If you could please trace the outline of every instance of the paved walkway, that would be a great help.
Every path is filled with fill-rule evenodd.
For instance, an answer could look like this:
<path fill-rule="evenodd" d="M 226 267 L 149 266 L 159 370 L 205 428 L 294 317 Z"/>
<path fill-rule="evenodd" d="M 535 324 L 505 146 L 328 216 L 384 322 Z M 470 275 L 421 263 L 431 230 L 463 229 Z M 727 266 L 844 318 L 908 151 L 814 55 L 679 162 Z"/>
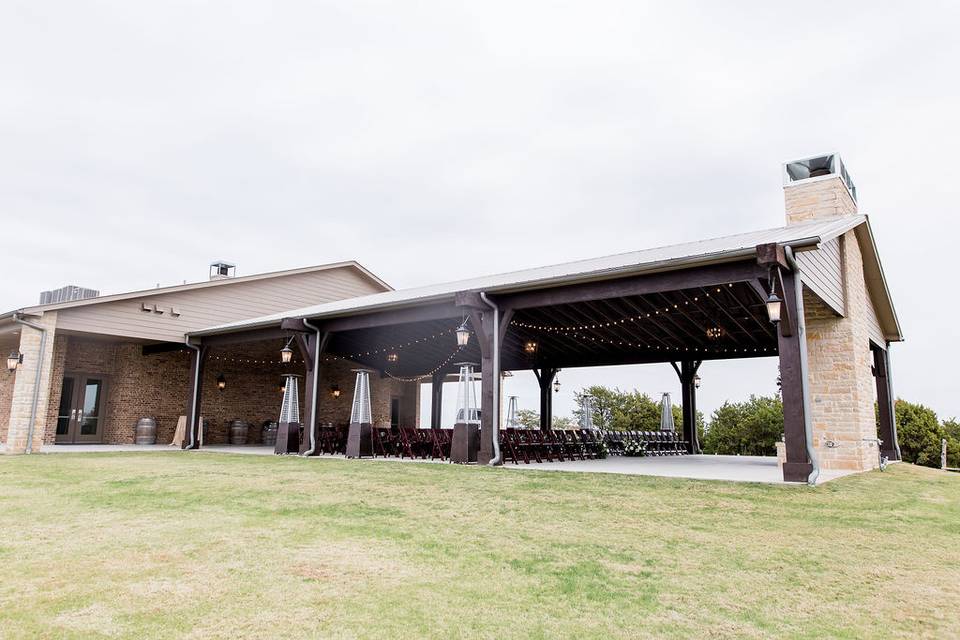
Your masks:
<path fill-rule="evenodd" d="M 698 479 L 783 484 L 782 476 L 775 457 L 741 456 L 687 455 L 683 456 L 637 457 L 612 456 L 603 460 L 595 460 L 518 464 L 507 463 L 503 468 L 515 470 L 527 470 L 605 473 Z M 179 448 L 167 445 L 45 445 L 41 453 L 128 452 L 179 452 Z M 237 446 L 227 445 L 208 445 L 199 452 L 226 453 L 252 455 L 273 455 L 273 447 L 254 445 Z M 818 484 L 852 473 L 841 471 L 821 471 Z M 442 461 L 404 459 L 405 462 L 437 463 Z M 368 461 L 399 461 L 399 458 L 375 458 Z M 324 455 L 314 459 L 319 460 L 334 457 L 344 457 Z"/>

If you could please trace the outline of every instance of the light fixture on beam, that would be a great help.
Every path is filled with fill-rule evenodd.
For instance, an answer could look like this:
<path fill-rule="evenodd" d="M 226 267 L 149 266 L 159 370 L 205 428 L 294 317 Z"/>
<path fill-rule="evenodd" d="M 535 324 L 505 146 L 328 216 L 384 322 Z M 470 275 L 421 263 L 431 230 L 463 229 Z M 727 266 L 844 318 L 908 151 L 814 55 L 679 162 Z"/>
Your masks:
<path fill-rule="evenodd" d="M 216 377 L 216 382 L 218 390 L 222 392 L 226 386 L 226 380 L 225 375 L 221 373 Z"/>
<path fill-rule="evenodd" d="M 561 384 L 558 377 L 555 377 L 553 385 L 554 391 L 555 393 L 559 393 L 561 385 Z"/>
<path fill-rule="evenodd" d="M 338 385 L 333 385 L 330 389 L 331 396 L 334 398 L 339 398 L 341 394 L 341 391 Z"/>
<path fill-rule="evenodd" d="M 15 372 L 19 366 L 23 361 L 23 354 L 15 349 L 10 354 L 7 359 L 7 368 L 10 373 Z"/>
<path fill-rule="evenodd" d="M 464 347 L 468 345 L 470 337 L 470 331 L 466 325 L 467 322 L 465 318 L 456 331 L 457 346 Z"/>
<path fill-rule="evenodd" d="M 782 310 L 782 305 L 783 301 L 778 297 L 774 291 L 771 292 L 767 299 L 765 304 L 770 322 L 775 325 L 779 324 L 781 320 Z"/>
<path fill-rule="evenodd" d="M 701 384 L 701 378 L 699 374 L 695 374 L 693 378 L 694 385 L 696 389 L 699 389 Z"/>
<path fill-rule="evenodd" d="M 718 326 L 710 327 L 706 330 L 706 336 L 711 340 L 717 340 L 721 338 L 724 334 L 724 330 Z"/>
<path fill-rule="evenodd" d="M 288 364 L 292 361 L 293 351 L 290 346 L 294 338 L 291 335 L 291 337 L 286 344 L 280 351 L 281 357 L 281 362 L 284 364 Z"/>
<path fill-rule="evenodd" d="M 524 349 L 525 353 L 530 354 L 535 354 L 537 350 L 538 346 L 536 342 L 531 340 L 532 341 L 526 341 L 524 345 Z"/>
<path fill-rule="evenodd" d="M 396 352 L 392 352 L 388 354 L 387 353 L 386 360 L 391 363 L 395 363 L 398 361 L 399 357 L 397 353 Z"/>

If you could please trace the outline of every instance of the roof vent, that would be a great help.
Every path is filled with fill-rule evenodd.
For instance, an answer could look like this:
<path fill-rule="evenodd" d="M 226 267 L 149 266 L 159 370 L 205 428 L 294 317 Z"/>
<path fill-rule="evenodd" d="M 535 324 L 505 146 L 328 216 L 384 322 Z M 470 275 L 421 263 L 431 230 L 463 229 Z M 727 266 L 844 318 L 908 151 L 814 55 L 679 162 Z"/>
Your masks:
<path fill-rule="evenodd" d="M 839 154 L 835 153 L 829 153 L 784 163 L 783 167 L 784 185 L 789 186 L 799 182 L 826 179 L 830 177 L 839 177 L 847 189 L 853 201 L 857 202 L 857 195 L 856 188 Z"/>
<path fill-rule="evenodd" d="M 72 285 L 68 285 L 55 290 L 45 291 L 41 292 L 40 297 L 40 304 L 54 304 L 87 299 L 99 296 L 99 291 Z"/>
<path fill-rule="evenodd" d="M 236 265 L 222 260 L 218 260 L 211 263 L 210 265 L 209 280 L 218 280 L 227 279 L 235 277 L 235 273 Z"/>

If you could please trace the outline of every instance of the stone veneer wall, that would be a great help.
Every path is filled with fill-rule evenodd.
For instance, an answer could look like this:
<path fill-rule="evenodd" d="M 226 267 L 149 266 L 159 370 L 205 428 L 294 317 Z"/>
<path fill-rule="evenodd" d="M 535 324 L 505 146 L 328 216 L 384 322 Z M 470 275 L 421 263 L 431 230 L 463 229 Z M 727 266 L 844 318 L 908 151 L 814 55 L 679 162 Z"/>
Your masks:
<path fill-rule="evenodd" d="M 846 317 L 838 317 L 813 295 L 806 291 L 804 297 L 813 432 L 813 441 L 822 469 L 868 470 L 877 466 L 878 455 L 875 443 L 864 442 L 865 438 L 876 438 L 877 432 L 874 406 L 877 388 L 872 373 L 872 355 L 870 348 L 867 305 L 871 304 L 864 278 L 861 251 L 852 230 L 843 239 Z M 827 441 L 836 445 L 828 448 Z"/>
<path fill-rule="evenodd" d="M 48 445 L 55 442 L 55 427 L 64 372 L 102 375 L 108 382 L 103 418 L 103 442 L 113 444 L 133 444 L 136 423 L 142 416 L 154 417 L 158 422 L 157 443 L 169 443 L 172 439 L 178 419 L 185 411 L 189 386 L 190 352 L 185 349 L 143 356 L 141 344 L 89 339 L 76 336 L 57 335 L 53 341 L 49 393 L 45 414 L 50 429 L 36 431 Z M 260 424 L 278 419 L 282 395 L 280 388 L 283 372 L 304 374 L 302 363 L 280 364 L 278 355 L 281 344 L 269 341 L 211 349 L 204 373 L 201 416 L 209 422 L 208 444 L 228 443 L 228 423 L 235 419 L 246 420 L 254 425 L 248 436 L 248 443 L 260 442 Z M 318 421 L 345 424 L 350 418 L 356 363 L 336 360 L 323 363 L 318 396 Z M 372 405 L 375 423 L 390 425 L 390 398 L 401 397 L 401 419 L 404 424 L 417 426 L 419 413 L 419 385 L 383 378 L 374 372 L 371 376 Z M 224 391 L 217 390 L 216 378 L 222 373 L 227 382 Z M 341 396 L 335 400 L 329 392 L 332 385 L 340 386 Z M 300 402 L 302 414 L 305 401 L 302 377 Z"/>
<path fill-rule="evenodd" d="M 840 178 L 835 176 L 819 181 L 785 186 L 784 190 L 787 224 L 796 224 L 814 220 L 856 214 L 857 206 L 846 187 Z"/>
<path fill-rule="evenodd" d="M 55 353 L 57 312 L 48 312 L 37 318 L 30 318 L 31 322 L 46 328 L 47 337 L 43 353 L 40 352 L 41 332 L 24 326 L 20 334 L 19 350 L 24 356 L 24 360 L 15 374 L 8 412 L 3 429 L 6 433 L 6 451 L 12 453 L 20 453 L 26 450 L 36 379 L 37 367 L 41 366 L 41 372 L 33 440 L 31 446 L 32 452 L 41 450 L 46 426 L 47 414 L 43 409 L 47 404 L 51 386 L 52 370 L 51 363 Z"/>

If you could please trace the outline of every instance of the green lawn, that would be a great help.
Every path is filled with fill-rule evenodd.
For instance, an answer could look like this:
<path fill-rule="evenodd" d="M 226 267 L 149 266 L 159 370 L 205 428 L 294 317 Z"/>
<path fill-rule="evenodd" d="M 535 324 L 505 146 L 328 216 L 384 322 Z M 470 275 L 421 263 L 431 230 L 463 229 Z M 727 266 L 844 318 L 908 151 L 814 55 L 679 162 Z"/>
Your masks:
<path fill-rule="evenodd" d="M 816 489 L 595 474 L 524 472 L 427 464 L 283 458 L 205 453 L 120 453 L 0 457 L 0 637 L 46 638 L 541 637 L 789 637 L 794 638 L 959 637 L 960 629 L 960 476 L 904 465 L 831 482 Z"/>

